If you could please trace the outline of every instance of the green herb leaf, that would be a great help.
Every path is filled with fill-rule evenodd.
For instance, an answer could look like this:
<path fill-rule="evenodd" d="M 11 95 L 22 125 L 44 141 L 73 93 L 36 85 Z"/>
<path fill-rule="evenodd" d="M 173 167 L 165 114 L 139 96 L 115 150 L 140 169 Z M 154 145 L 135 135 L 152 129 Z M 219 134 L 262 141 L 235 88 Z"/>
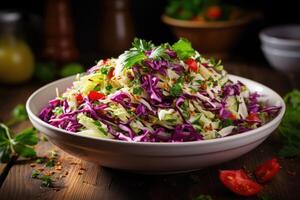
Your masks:
<path fill-rule="evenodd" d="M 279 153 L 280 156 L 285 157 L 289 157 L 300 156 L 300 102 L 300 91 L 298 90 L 293 90 L 293 91 L 287 94 L 284 99 L 286 104 L 286 112 L 281 123 L 279 127 L 279 132 L 281 137 L 282 137 L 284 145 L 280 152 Z"/>
<path fill-rule="evenodd" d="M 110 90 L 114 87 L 110 84 L 106 86 L 106 90 L 108 91 L 112 91 Z"/>
<path fill-rule="evenodd" d="M 55 166 L 55 160 L 51 159 L 49 160 L 45 163 L 45 167 L 51 167 Z"/>
<path fill-rule="evenodd" d="M 24 157 L 35 157 L 36 155 L 36 153 L 34 149 L 30 147 L 20 143 L 15 145 L 14 144 L 14 149 L 17 154 Z"/>
<path fill-rule="evenodd" d="M 183 79 L 180 77 L 176 82 L 171 88 L 170 90 L 170 94 L 175 97 L 179 96 L 182 92 L 183 83 Z"/>
<path fill-rule="evenodd" d="M 126 52 L 119 56 L 119 58 L 120 62 L 123 63 L 123 64 L 125 68 L 129 68 L 138 63 L 139 63 L 146 58 L 145 53 L 137 50 L 131 50 L 127 51 L 124 51 Z"/>
<path fill-rule="evenodd" d="M 140 95 L 143 91 L 144 90 L 140 87 L 137 87 L 133 88 L 133 94 L 138 95 Z"/>
<path fill-rule="evenodd" d="M 185 60 L 190 57 L 194 55 L 195 54 L 195 50 L 193 49 L 191 44 L 188 40 L 184 38 L 180 38 L 180 40 L 173 44 L 172 47 L 172 48 L 176 53 L 179 58 Z"/>
<path fill-rule="evenodd" d="M 166 52 L 166 48 L 162 45 L 160 46 L 159 46 L 152 51 L 149 57 L 151 59 L 157 60 L 158 59 L 162 58 L 166 60 L 169 60 L 170 58 L 169 56 Z"/>
<path fill-rule="evenodd" d="M 62 69 L 60 71 L 60 75 L 61 77 L 65 77 L 77 74 L 84 72 L 84 70 L 83 66 L 77 63 L 71 63 L 69 64 L 68 64 L 62 67 Z"/>
<path fill-rule="evenodd" d="M 108 73 L 108 69 L 105 67 L 101 67 L 100 72 L 102 73 L 100 74 L 107 75 Z"/>
<path fill-rule="evenodd" d="M 147 41 L 142 39 L 136 38 L 135 37 L 132 44 L 133 48 L 134 48 L 139 51 L 146 51 L 152 49 L 154 46 L 152 42 L 151 41 Z"/>
<path fill-rule="evenodd" d="M 12 110 L 12 114 L 11 114 L 13 118 L 14 118 L 19 122 L 23 121 L 28 119 L 28 115 L 25 107 L 23 104 L 19 104 Z"/>
<path fill-rule="evenodd" d="M 11 113 L 11 118 L 7 123 L 6 122 L 7 126 L 12 126 L 16 124 L 17 123 L 19 123 L 28 119 L 28 114 L 27 114 L 25 106 L 22 104 L 17 104 L 19 105 L 15 106 Z"/>
<path fill-rule="evenodd" d="M 41 177 L 42 182 L 42 186 L 47 187 L 53 187 L 53 181 L 51 177 L 46 175 L 45 175 Z"/>
<path fill-rule="evenodd" d="M 14 138 L 12 138 L 11 133 L 11 132 L 7 126 L 3 124 L 0 124 L 0 161 L 2 162 L 6 162 L 14 155 L 18 156 L 19 155 L 25 157 L 32 157 L 36 156 L 35 150 L 30 146 L 34 146 L 38 141 L 37 132 L 35 129 L 31 128 L 26 129 L 22 131 Z"/>
<path fill-rule="evenodd" d="M 37 130 L 34 128 L 28 128 L 23 130 L 15 137 L 15 141 L 19 143 L 22 143 L 23 144 L 32 146 L 37 144 L 38 143 Z"/>
<path fill-rule="evenodd" d="M 40 171 L 33 169 L 31 175 L 32 178 L 38 178 L 40 174 Z"/>

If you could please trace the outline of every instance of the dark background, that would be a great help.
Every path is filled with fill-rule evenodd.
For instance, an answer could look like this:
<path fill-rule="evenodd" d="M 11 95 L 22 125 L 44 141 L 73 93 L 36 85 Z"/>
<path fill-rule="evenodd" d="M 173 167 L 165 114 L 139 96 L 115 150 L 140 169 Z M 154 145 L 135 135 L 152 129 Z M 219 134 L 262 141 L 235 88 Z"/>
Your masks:
<path fill-rule="evenodd" d="M 300 23 L 300 13 L 297 0 L 287 0 L 283 1 L 273 0 L 232 0 L 226 2 L 231 2 L 246 9 L 261 11 L 263 15 L 262 19 L 253 23 L 248 27 L 243 36 L 241 41 L 235 50 L 236 54 L 238 57 L 248 61 L 265 62 L 259 47 L 258 32 L 264 27 L 279 24 L 283 24 Z M 103 24 L 99 28 L 99 14 L 101 11 L 101 0 L 71 0 L 72 11 L 75 29 L 76 43 L 80 51 L 81 55 L 90 54 L 94 54 L 98 52 L 97 39 L 98 30 L 105 31 L 105 27 L 110 25 L 108 24 Z M 160 17 L 168 0 L 153 0 L 149 1 L 137 0 L 132 0 L 131 12 L 133 17 L 137 36 L 154 41 L 155 43 L 164 42 L 173 42 L 175 39 L 167 26 L 160 21 Z M 33 14 L 37 16 L 34 18 L 42 24 L 43 14 L 46 1 L 38 0 L 28 0 L 24 1 L 16 0 L 12 0 L 6 1 L 2 0 L 0 6 L 0 10 L 17 10 L 27 14 Z M 42 32 L 42 28 L 38 30 Z"/>

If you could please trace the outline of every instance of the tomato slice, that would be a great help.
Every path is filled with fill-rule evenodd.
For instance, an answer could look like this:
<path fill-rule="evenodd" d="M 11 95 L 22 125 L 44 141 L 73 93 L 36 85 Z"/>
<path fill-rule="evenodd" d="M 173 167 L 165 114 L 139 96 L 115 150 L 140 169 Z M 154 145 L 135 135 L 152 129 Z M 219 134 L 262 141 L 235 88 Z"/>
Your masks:
<path fill-rule="evenodd" d="M 229 118 L 232 120 L 236 120 L 237 119 L 236 115 L 235 115 L 232 113 L 230 113 Z"/>
<path fill-rule="evenodd" d="M 188 66 L 191 71 L 197 72 L 198 71 L 198 67 L 197 63 L 195 59 L 190 58 L 185 61 L 185 62 Z"/>
<path fill-rule="evenodd" d="M 272 159 L 266 161 L 258 166 L 257 167 L 255 171 L 255 175 L 258 181 L 262 183 L 268 182 L 269 181 L 279 172 L 280 168 L 280 166 L 277 159 L 276 158 L 272 158 Z"/>
<path fill-rule="evenodd" d="M 212 6 L 208 8 L 207 11 L 206 16 L 210 19 L 211 19 L 215 20 L 220 18 L 222 14 L 222 9 L 218 6 Z"/>
<path fill-rule="evenodd" d="M 252 196 L 258 194 L 261 190 L 262 189 L 261 185 L 250 179 L 248 175 L 246 174 L 244 170 L 224 170 L 220 171 L 219 176 L 220 179 L 224 185 L 226 187 L 233 192 L 240 195 L 245 196 Z"/>
<path fill-rule="evenodd" d="M 75 95 L 76 100 L 78 105 L 79 105 L 83 102 L 83 98 L 82 94 L 79 93 Z"/>
<path fill-rule="evenodd" d="M 111 69 L 108 74 L 108 79 L 111 79 L 114 75 L 114 69 Z"/>
<path fill-rule="evenodd" d="M 97 100 L 105 98 L 105 95 L 102 93 L 95 91 L 90 91 L 88 95 L 88 98 L 93 101 L 93 100 Z"/>
<path fill-rule="evenodd" d="M 246 119 L 250 121 L 260 121 L 260 119 L 256 113 L 250 113 L 247 117 Z"/>

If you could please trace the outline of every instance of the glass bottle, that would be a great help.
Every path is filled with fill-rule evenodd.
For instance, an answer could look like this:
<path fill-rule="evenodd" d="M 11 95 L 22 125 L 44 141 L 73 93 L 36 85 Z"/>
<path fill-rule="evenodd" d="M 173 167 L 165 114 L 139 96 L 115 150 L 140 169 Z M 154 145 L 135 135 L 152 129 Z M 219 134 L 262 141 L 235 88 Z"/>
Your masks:
<path fill-rule="evenodd" d="M 26 42 L 22 39 L 21 28 L 21 14 L 16 12 L 0 12 L 0 82 L 7 84 L 14 84 L 26 81 L 30 79 L 33 73 L 34 69 L 34 57 L 32 52 L 30 48 Z"/>

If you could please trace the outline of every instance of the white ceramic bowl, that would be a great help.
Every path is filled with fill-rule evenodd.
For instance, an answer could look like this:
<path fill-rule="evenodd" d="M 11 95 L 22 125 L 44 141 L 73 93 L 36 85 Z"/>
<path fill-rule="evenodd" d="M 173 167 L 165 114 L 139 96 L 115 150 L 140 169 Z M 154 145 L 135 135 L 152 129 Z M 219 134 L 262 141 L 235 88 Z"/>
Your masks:
<path fill-rule="evenodd" d="M 277 49 L 263 45 L 261 46 L 262 50 L 266 58 L 270 64 L 272 66 L 278 70 L 279 70 L 285 73 L 290 72 L 300 72 L 300 49 L 299 51 L 295 51 L 283 50 Z"/>
<path fill-rule="evenodd" d="M 300 25 L 283 25 L 277 26 L 267 28 L 262 30 L 259 35 L 261 42 L 261 47 L 264 54 L 271 66 L 285 73 L 294 72 L 300 71 L 300 65 L 299 67 L 300 59 Z"/>
<path fill-rule="evenodd" d="M 270 48 L 281 50 L 296 51 L 300 51 L 300 25 L 280 25 L 282 26 L 277 26 L 266 28 L 261 31 L 259 35 L 259 36 L 263 46 L 264 45 Z"/>
<path fill-rule="evenodd" d="M 282 106 L 280 113 L 273 120 L 259 128 L 240 134 L 217 139 L 202 141 L 167 143 L 150 143 L 142 142 L 136 143 L 110 139 L 94 138 L 86 136 L 82 136 L 54 127 L 39 119 L 38 114 L 42 107 L 46 105 L 48 101 L 56 96 L 55 92 L 55 88 L 62 92 L 71 85 L 74 77 L 70 77 L 59 80 L 49 84 L 39 89 L 30 96 L 26 104 L 26 108 L 32 123 L 36 128 L 47 135 L 50 141 L 65 151 L 82 159 L 107 167 L 146 173 L 166 173 L 201 169 L 201 168 L 221 163 L 238 157 L 252 150 L 265 140 L 278 126 L 285 112 L 285 105 L 281 97 L 275 92 L 269 88 L 261 84 L 241 77 L 230 75 L 230 78 L 234 81 L 239 80 L 248 86 L 251 91 L 256 91 L 267 96 L 270 105 L 278 105 Z"/>

